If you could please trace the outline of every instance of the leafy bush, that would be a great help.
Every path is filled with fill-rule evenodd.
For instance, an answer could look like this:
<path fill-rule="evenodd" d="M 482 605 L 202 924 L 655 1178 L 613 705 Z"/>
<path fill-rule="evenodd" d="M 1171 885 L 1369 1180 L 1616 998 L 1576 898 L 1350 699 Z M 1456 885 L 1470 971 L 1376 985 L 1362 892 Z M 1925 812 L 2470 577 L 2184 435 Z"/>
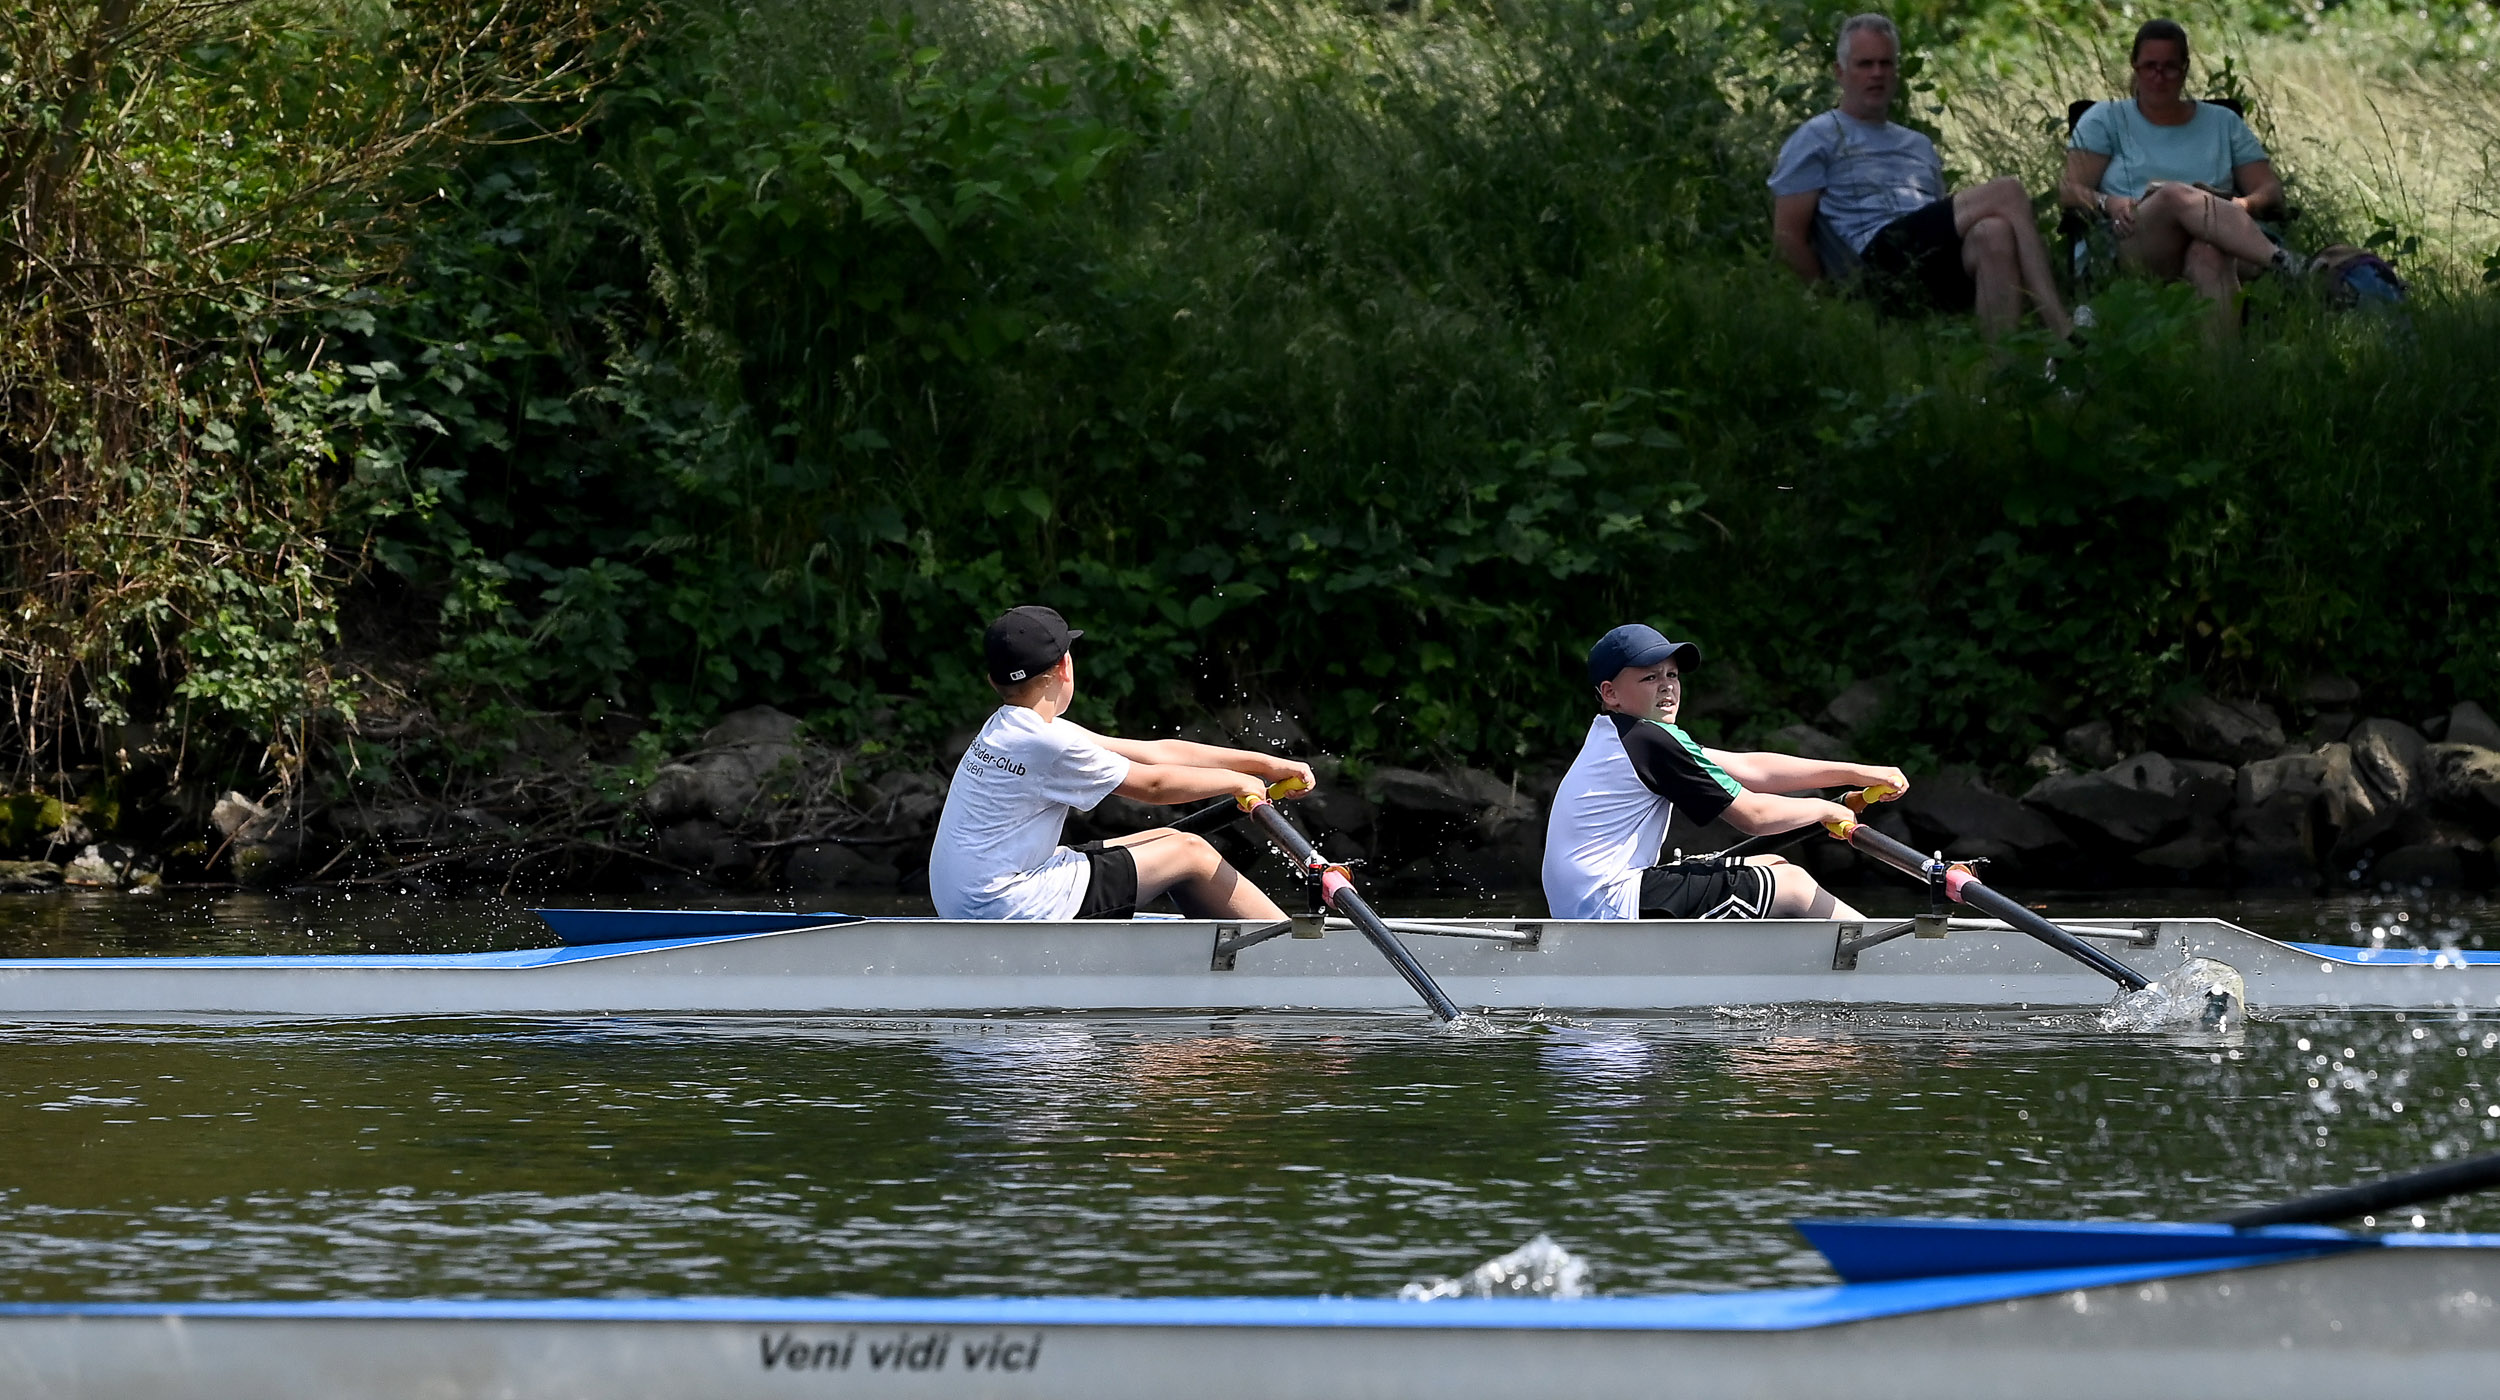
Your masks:
<path fill-rule="evenodd" d="M 685 0 L 564 143 L 474 151 L 444 176 L 379 296 L 290 322 L 307 405 L 236 422 L 240 450 L 270 452 L 285 422 L 323 422 L 346 462 L 294 496 L 377 562 L 349 615 L 431 617 L 421 688 L 464 719 L 628 712 L 672 734 L 759 700 L 810 713 L 820 733 L 926 755 L 990 703 L 971 662 L 982 621 L 1014 601 L 1053 602 L 1084 628 L 1083 715 L 1143 731 L 1253 696 L 1288 705 L 1335 751 L 1520 765 L 1563 752 L 1586 720 L 1577 658 L 1605 626 L 1645 616 L 1706 644 L 1715 723 L 1735 738 L 1805 715 L 1855 677 L 1896 682 L 1885 742 L 1999 762 L 2077 718 L 2136 715 L 2174 686 L 2266 691 L 2326 666 L 2363 677 L 2383 707 L 2500 691 L 2493 464 L 2494 304 L 2481 290 L 2432 288 L 2399 318 L 2334 316 L 2292 288 L 2262 287 L 2243 349 L 2209 354 L 2181 291 L 2121 285 L 2080 351 L 2022 338 L 1991 352 L 1955 322 L 1881 323 L 1860 305 L 1809 296 L 1767 263 L 1764 173 L 1784 131 L 1826 100 L 1824 49 L 1839 6 L 1481 1 L 1384 12 L 1278 1 L 1148 13 L 1097 0 L 1017 11 L 939 0 L 893 10 L 867 0 Z M 1913 36 L 1985 18 L 1942 9 L 1910 15 Z M 335 546 L 308 599 L 362 560 Z"/>
<path fill-rule="evenodd" d="M 0 366 L 0 593 L 13 623 L 0 645 L 10 743 L 21 770 L 121 749 L 100 735 L 135 720 L 195 722 L 207 751 L 239 736 L 290 780 L 314 720 L 352 714 L 352 694 L 331 675 L 338 591 L 355 575 L 360 548 L 331 534 L 344 475 L 338 462 L 378 399 L 344 392 L 356 370 L 335 357 L 337 338 L 373 329 L 348 303 L 354 287 L 389 270 L 416 182 L 454 146 L 574 94 L 632 28 L 561 2 L 517 13 L 459 0 L 384 10 L 326 2 L 196 5 L 172 0 L 39 0 L 14 8 L 0 40 Z"/>

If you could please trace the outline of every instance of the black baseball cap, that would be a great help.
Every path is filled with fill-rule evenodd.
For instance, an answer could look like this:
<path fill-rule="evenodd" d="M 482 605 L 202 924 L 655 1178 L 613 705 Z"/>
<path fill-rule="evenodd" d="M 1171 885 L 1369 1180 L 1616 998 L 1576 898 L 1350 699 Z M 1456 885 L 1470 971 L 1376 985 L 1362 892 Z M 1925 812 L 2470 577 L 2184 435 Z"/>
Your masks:
<path fill-rule="evenodd" d="M 1588 661 L 1589 683 L 1596 685 L 1613 679 L 1626 667 L 1647 667 L 1672 656 L 1678 657 L 1679 668 L 1697 665 L 1702 659 L 1700 649 L 1693 643 L 1672 641 L 1655 629 L 1645 624 L 1629 623 L 1617 627 L 1605 634 L 1590 651 Z"/>
<path fill-rule="evenodd" d="M 1055 663 L 1084 632 L 1068 628 L 1062 616 L 1051 608 L 1035 605 L 1012 608 L 991 623 L 984 636 L 984 662 L 990 679 L 998 685 L 1018 685 Z"/>

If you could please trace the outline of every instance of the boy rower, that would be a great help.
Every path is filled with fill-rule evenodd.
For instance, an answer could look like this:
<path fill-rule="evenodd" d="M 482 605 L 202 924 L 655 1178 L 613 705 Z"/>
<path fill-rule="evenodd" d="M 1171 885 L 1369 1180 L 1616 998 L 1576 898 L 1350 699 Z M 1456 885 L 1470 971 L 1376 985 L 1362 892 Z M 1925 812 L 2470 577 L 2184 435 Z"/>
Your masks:
<path fill-rule="evenodd" d="M 1315 780 L 1309 765 L 1242 750 L 1172 740 L 1134 741 L 1098 735 L 1064 717 L 1076 685 L 1071 643 L 1082 635 L 1046 606 L 1013 608 L 991 624 L 984 637 L 985 670 L 1003 702 L 966 749 L 948 791 L 930 858 L 930 891 L 940 917 L 957 919 L 1059 920 L 1132 917 L 1137 907 L 1169 892 L 1184 916 L 1279 921 L 1286 915 L 1197 834 L 1155 829 L 1071 848 L 1058 843 L 1069 810 L 1090 811 L 1111 794 L 1160 805 L 1267 794 L 1270 784 L 1296 779 L 1307 792 Z"/>
<path fill-rule="evenodd" d="M 1651 627 L 1636 622 L 1609 631 L 1588 654 L 1588 674 L 1603 708 L 1553 800 L 1542 877 L 1552 916 L 1559 919 L 1861 918 L 1796 865 L 1772 854 L 1738 859 L 1705 856 L 1656 864 L 1670 817 L 1679 810 L 1698 823 L 1721 817 L 1748 836 L 1776 833 L 1854 815 L 1836 801 L 1781 794 L 1819 788 L 1881 784 L 1906 791 L 1907 779 L 1897 768 L 1811 760 L 1776 753 L 1706 750 L 1675 725 L 1685 672 L 1701 660 L 1697 646 L 1671 641 Z"/>

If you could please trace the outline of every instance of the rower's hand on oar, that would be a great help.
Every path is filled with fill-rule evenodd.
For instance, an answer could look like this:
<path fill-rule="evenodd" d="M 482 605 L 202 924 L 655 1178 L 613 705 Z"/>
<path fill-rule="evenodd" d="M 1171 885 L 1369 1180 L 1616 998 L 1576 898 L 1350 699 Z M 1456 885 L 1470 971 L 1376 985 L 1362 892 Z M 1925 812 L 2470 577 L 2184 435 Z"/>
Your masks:
<path fill-rule="evenodd" d="M 1857 812 L 1852 806 L 1846 806 L 1841 803 L 1816 799 L 1805 799 L 1814 803 L 1818 809 L 1816 821 L 1836 838 L 1846 840 L 1849 829 L 1856 824 Z"/>
<path fill-rule="evenodd" d="M 1278 799 L 1292 799 L 1306 795 L 1317 787 L 1315 771 L 1306 763 L 1293 760 L 1272 760 L 1265 776 L 1268 780 L 1267 796 Z"/>
<path fill-rule="evenodd" d="M 1843 795 L 1841 801 L 1855 813 L 1862 813 L 1866 807 L 1875 803 L 1896 800 L 1908 790 L 1910 780 L 1898 768 L 1870 768 L 1864 770 L 1867 786 Z"/>
<path fill-rule="evenodd" d="M 1234 790 L 1230 795 L 1243 812 L 1247 812 L 1272 799 L 1274 794 L 1268 784 L 1255 776 L 1247 774 L 1237 774 L 1237 783 Z"/>

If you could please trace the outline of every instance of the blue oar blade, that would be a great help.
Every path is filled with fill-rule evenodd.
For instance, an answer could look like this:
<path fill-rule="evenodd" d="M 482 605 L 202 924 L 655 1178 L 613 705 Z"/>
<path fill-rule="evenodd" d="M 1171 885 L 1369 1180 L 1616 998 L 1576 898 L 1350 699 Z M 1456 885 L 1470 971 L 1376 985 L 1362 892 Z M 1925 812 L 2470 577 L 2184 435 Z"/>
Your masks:
<path fill-rule="evenodd" d="M 587 945 L 741 933 L 768 933 L 860 921 L 860 917 L 838 913 L 798 913 L 733 911 L 604 909 L 536 909 L 532 911 L 568 945 Z"/>
<path fill-rule="evenodd" d="M 2378 1239 L 2320 1227 L 2286 1226 L 2247 1230 L 2205 1223 L 1822 1219 L 1791 1222 L 1849 1284 L 1945 1276 L 2280 1255 L 2307 1255 L 2378 1246 Z"/>

